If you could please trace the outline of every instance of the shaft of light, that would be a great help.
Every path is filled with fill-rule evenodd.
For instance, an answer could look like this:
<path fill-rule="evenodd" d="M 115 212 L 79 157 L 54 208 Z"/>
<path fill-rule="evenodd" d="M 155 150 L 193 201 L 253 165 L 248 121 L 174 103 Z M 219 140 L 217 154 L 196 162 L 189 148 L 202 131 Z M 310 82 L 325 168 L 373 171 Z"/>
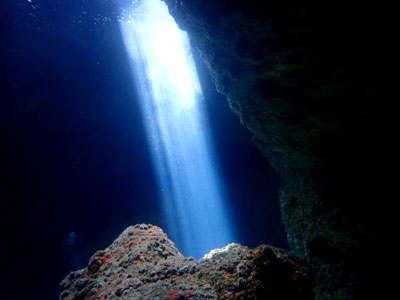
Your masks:
<path fill-rule="evenodd" d="M 232 240 L 227 210 L 223 202 L 224 194 L 222 185 L 216 168 L 207 134 L 208 130 L 201 109 L 202 94 L 188 39 L 186 33 L 180 30 L 168 12 L 166 5 L 159 0 L 142 0 L 133 10 L 131 19 L 121 24 L 121 30 L 126 48 L 132 63 L 132 68 L 139 92 L 141 107 L 159 186 L 163 207 L 167 220 L 167 233 L 176 244 L 183 254 L 198 258 L 213 249 L 224 246 Z"/>

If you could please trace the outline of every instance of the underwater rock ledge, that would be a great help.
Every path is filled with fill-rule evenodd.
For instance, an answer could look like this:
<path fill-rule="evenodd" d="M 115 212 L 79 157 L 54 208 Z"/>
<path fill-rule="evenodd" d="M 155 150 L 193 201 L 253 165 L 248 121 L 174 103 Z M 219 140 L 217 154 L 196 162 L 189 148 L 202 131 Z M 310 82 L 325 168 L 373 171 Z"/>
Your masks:
<path fill-rule="evenodd" d="M 191 257 L 184 257 L 158 226 L 139 224 L 128 228 L 108 247 L 104 250 L 97 251 L 91 258 L 86 268 L 70 273 L 60 284 L 62 291 L 60 296 L 61 300 L 109 299 L 210 299 L 312 299 L 312 281 L 309 268 L 286 251 L 271 246 L 261 245 L 253 249 L 237 244 L 231 244 L 221 249 L 217 249 L 212 251 L 202 259 L 198 261 Z"/>
<path fill-rule="evenodd" d="M 387 215 L 393 206 L 393 192 L 388 188 L 392 180 L 388 170 L 397 156 L 391 153 L 396 117 L 390 113 L 395 111 L 392 99 L 397 93 L 389 67 L 398 55 L 391 46 L 395 18 L 389 10 L 370 6 L 345 8 L 334 5 L 314 8 L 268 7 L 268 2 L 255 0 L 164 0 L 178 25 L 187 32 L 193 48 L 197 49 L 208 69 L 218 92 L 225 96 L 232 110 L 252 134 L 257 145 L 284 182 L 279 198 L 282 218 L 291 252 L 311 265 L 313 270 L 315 285 L 314 292 L 316 300 L 381 299 L 387 284 L 381 275 L 389 272 L 384 264 L 371 258 L 391 247 L 393 233 L 389 233 L 394 218 Z"/>

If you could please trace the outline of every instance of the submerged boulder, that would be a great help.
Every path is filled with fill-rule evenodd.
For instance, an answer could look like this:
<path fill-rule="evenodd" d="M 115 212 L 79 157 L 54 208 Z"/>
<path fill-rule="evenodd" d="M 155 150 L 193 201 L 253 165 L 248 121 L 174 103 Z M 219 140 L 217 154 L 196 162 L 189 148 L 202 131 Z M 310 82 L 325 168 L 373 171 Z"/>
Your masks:
<path fill-rule="evenodd" d="M 185 257 L 181 254 L 163 231 L 157 226 L 141 224 L 129 227 L 108 247 L 104 250 L 98 251 L 92 256 L 86 268 L 71 273 L 60 283 L 62 291 L 59 299 L 66 300 L 103 299 L 212 299 L 312 299 L 312 282 L 310 272 L 307 266 L 296 259 L 287 251 L 270 246 L 262 245 L 252 249 L 233 243 L 221 249 L 213 250 L 198 261 L 191 257 Z"/>

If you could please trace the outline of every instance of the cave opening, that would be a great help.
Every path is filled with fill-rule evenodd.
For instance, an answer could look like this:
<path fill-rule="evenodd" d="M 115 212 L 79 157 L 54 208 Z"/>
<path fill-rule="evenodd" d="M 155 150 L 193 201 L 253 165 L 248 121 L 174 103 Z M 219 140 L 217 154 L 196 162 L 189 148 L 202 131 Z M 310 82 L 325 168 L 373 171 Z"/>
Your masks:
<path fill-rule="evenodd" d="M 146 134 L 147 127 L 139 91 L 131 79 L 138 78 L 129 65 L 132 60 L 125 48 L 121 28 L 123 22 L 135 19 L 129 7 L 137 7 L 140 1 L 122 0 L 109 0 L 90 2 L 82 0 L 72 3 L 64 1 L 36 0 L 4 2 L 1 21 L 7 30 L 0 37 L 0 64 L 2 69 L 0 118 L 3 186 L 1 206 L 3 227 L 7 229 L 3 238 L 7 243 L 4 256 L 8 258 L 2 276 L 6 295 L 15 295 L 15 290 L 23 298 L 57 299 L 58 295 L 58 284 L 69 272 L 84 268 L 96 250 L 104 249 L 128 226 L 143 223 L 159 226 L 175 241 L 178 249 L 186 255 L 202 256 L 210 249 L 195 249 L 198 254 L 189 251 L 173 237 L 168 227 L 176 226 L 178 238 L 182 238 L 182 226 L 178 224 L 177 211 L 172 210 L 169 217 L 159 194 L 160 184 L 157 180 L 157 170 L 151 166 L 154 162 Z M 217 186 L 224 221 L 230 221 L 223 227 L 231 231 L 229 239 L 214 245 L 208 244 L 208 248 L 220 247 L 232 241 L 254 248 L 262 243 L 288 249 L 279 207 L 278 187 L 282 185 L 281 180 L 252 141 L 252 136 L 232 111 L 225 96 L 218 93 L 209 71 L 202 60 L 200 51 L 193 46 L 192 53 L 198 76 L 193 97 L 183 97 L 176 105 L 185 111 L 196 111 L 196 117 L 185 116 L 192 124 L 183 126 L 187 133 L 199 121 L 201 129 L 200 139 L 205 141 L 215 181 L 211 186 Z M 200 218 L 212 218 L 214 211 L 206 210 Z M 191 237 L 200 243 L 198 233 L 191 231 Z M 161 48 L 167 51 L 168 43 Z M 169 219 L 176 223 L 167 224 Z"/>

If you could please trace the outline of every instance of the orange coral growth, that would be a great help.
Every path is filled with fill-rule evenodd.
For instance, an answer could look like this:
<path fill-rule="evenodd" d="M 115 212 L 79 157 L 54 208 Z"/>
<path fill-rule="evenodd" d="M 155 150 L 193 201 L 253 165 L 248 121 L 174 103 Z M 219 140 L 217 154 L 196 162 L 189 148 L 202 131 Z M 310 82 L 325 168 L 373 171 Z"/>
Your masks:
<path fill-rule="evenodd" d="M 179 293 L 175 291 L 170 291 L 172 292 L 169 292 L 164 296 L 170 298 L 175 299 L 179 297 Z"/>
<path fill-rule="evenodd" d="M 130 248 L 131 245 L 135 245 L 134 244 L 136 240 L 132 240 L 128 242 L 124 245 L 124 248 Z"/>
<path fill-rule="evenodd" d="M 101 260 L 100 261 L 103 266 L 111 257 L 111 255 L 109 254 L 106 254 L 102 255 L 97 255 L 96 258 L 97 260 Z"/>

